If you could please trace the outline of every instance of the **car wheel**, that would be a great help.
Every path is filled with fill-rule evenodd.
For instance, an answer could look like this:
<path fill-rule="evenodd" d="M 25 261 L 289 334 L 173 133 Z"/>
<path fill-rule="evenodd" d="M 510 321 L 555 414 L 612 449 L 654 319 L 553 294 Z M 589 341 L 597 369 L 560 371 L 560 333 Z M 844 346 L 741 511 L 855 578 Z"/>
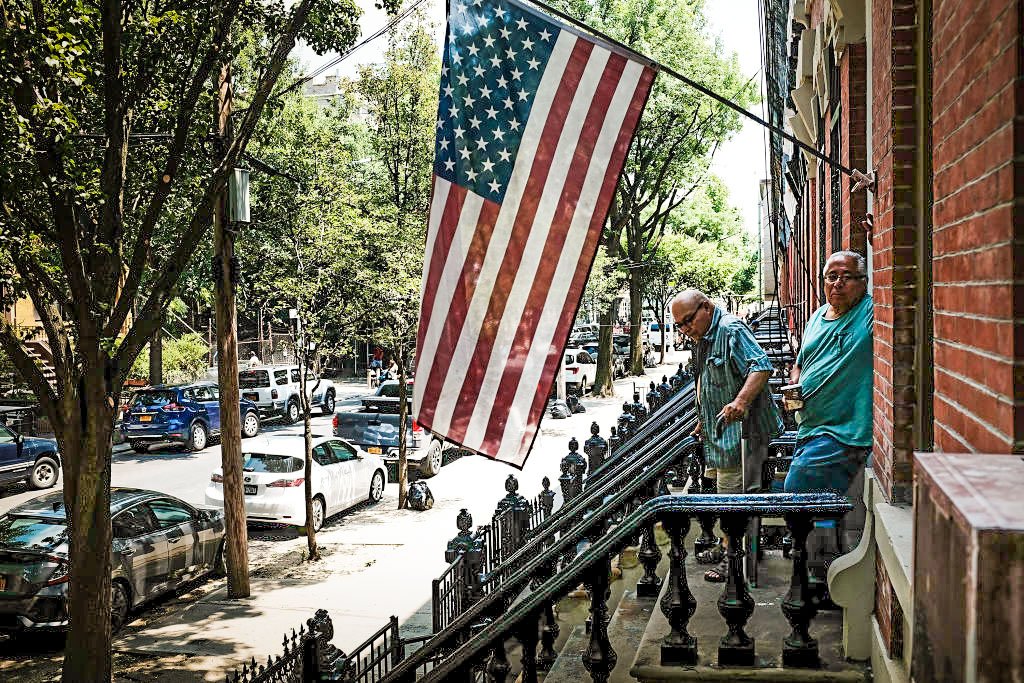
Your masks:
<path fill-rule="evenodd" d="M 333 415 L 335 409 L 336 403 L 335 395 L 333 391 L 328 391 L 325 397 L 322 407 L 323 415 Z"/>
<path fill-rule="evenodd" d="M 37 460 L 30 476 L 30 484 L 33 489 L 43 489 L 53 487 L 57 481 L 59 470 L 57 463 L 53 458 L 44 456 Z"/>
<path fill-rule="evenodd" d="M 433 477 L 439 473 L 443 464 L 443 443 L 437 439 L 432 439 L 425 457 L 421 460 L 420 467 L 420 473 L 427 477 Z"/>
<path fill-rule="evenodd" d="M 200 421 L 193 424 L 190 430 L 188 443 L 186 445 L 187 450 L 192 451 L 200 451 L 204 449 L 208 442 L 208 433 L 205 426 Z"/>
<path fill-rule="evenodd" d="M 384 476 L 380 471 L 376 471 L 373 476 L 370 486 L 369 496 L 368 499 L 370 503 L 377 503 L 382 499 L 384 488 Z"/>
<path fill-rule="evenodd" d="M 121 629 L 127 620 L 129 609 L 129 600 L 127 588 L 121 581 L 114 581 L 112 584 L 111 597 L 111 630 L 113 634 Z"/>
<path fill-rule="evenodd" d="M 242 425 L 242 438 L 250 438 L 255 436 L 258 434 L 260 425 L 258 413 L 250 411 L 245 414 Z"/>
<path fill-rule="evenodd" d="M 314 532 L 319 532 L 323 525 L 325 514 L 323 499 L 318 496 L 312 499 L 312 520 Z"/>
<path fill-rule="evenodd" d="M 293 399 L 288 401 L 286 412 L 286 419 L 289 424 L 294 424 L 298 422 L 300 418 L 300 411 L 298 402 Z"/>
<path fill-rule="evenodd" d="M 143 454 L 148 452 L 148 445 L 143 443 L 133 442 L 131 445 L 132 449 L 137 453 Z"/>

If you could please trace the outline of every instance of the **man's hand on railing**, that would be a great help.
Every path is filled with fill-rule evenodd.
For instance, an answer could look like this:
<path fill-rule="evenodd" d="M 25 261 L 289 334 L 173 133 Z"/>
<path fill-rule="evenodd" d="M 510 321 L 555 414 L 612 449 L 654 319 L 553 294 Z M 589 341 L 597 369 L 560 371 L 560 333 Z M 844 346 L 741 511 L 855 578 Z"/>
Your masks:
<path fill-rule="evenodd" d="M 690 435 L 698 440 L 702 439 L 702 423 L 698 420 L 695 428 Z"/>

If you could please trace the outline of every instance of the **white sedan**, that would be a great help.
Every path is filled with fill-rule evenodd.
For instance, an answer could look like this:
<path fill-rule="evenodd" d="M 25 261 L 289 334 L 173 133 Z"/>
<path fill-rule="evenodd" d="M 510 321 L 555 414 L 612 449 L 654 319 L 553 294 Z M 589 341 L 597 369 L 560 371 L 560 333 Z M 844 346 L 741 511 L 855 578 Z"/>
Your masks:
<path fill-rule="evenodd" d="M 259 441 L 249 440 L 244 443 L 243 485 L 247 520 L 304 526 L 306 518 L 304 496 L 305 471 L 304 444 L 302 437 L 288 436 L 272 436 Z M 371 454 L 337 437 L 315 437 L 312 442 L 312 484 L 313 528 L 318 531 L 326 517 L 338 513 L 363 501 L 374 503 L 381 499 L 387 480 L 387 469 L 380 455 Z M 218 467 L 213 473 L 204 498 L 208 505 L 223 507 L 223 471 Z"/>

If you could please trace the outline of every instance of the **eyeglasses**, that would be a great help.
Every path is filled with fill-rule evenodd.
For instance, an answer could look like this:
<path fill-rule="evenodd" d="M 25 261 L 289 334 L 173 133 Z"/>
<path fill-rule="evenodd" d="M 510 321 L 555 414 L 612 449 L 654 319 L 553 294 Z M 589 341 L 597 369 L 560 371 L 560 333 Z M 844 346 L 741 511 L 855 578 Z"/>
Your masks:
<path fill-rule="evenodd" d="M 704 306 L 706 302 L 699 305 L 691 314 L 685 317 L 679 321 L 677 321 L 677 325 L 682 328 L 688 327 L 694 320 L 700 311 Z"/>
<path fill-rule="evenodd" d="M 837 284 L 841 279 L 844 285 L 851 281 L 864 280 L 868 276 L 859 274 L 841 274 L 834 272 L 829 272 L 824 277 L 825 282 L 829 284 Z"/>

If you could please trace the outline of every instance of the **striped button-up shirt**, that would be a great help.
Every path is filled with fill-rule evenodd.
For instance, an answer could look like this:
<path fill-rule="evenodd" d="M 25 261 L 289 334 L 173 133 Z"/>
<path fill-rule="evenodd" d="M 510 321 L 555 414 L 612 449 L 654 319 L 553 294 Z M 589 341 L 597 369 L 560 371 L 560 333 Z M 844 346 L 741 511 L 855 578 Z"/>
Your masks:
<path fill-rule="evenodd" d="M 716 434 L 716 419 L 723 407 L 734 400 L 751 372 L 772 371 L 772 366 L 765 352 L 757 343 L 751 331 L 739 318 L 714 306 L 710 327 L 696 346 L 694 365 L 698 374 L 698 409 L 702 425 L 707 466 L 717 468 L 735 468 L 741 465 L 741 441 L 744 431 L 750 436 L 765 439 L 782 433 L 784 424 L 766 386 L 751 404 L 747 417 L 741 422 L 733 422 L 725 425 L 720 434 Z"/>

